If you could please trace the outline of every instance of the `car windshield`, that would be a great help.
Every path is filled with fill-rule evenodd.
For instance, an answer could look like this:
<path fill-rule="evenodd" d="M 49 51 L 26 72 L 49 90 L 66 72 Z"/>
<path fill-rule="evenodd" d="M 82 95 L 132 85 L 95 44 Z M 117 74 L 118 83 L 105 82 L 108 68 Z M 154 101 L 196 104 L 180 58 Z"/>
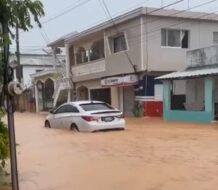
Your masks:
<path fill-rule="evenodd" d="M 80 105 L 84 111 L 90 111 L 105 110 L 112 110 L 114 109 L 110 106 L 104 103 L 90 103 L 86 104 L 80 104 Z"/>

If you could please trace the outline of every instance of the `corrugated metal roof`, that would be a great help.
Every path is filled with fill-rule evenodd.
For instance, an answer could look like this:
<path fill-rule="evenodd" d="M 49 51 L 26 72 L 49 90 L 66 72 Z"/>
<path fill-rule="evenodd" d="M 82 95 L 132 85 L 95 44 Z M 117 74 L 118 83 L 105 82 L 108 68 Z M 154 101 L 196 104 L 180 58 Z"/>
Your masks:
<path fill-rule="evenodd" d="M 203 76 L 218 75 L 218 67 L 214 68 L 211 68 L 197 69 L 181 71 L 175 72 L 161 76 L 156 78 L 156 79 L 160 80 L 177 79 L 194 78 Z"/>

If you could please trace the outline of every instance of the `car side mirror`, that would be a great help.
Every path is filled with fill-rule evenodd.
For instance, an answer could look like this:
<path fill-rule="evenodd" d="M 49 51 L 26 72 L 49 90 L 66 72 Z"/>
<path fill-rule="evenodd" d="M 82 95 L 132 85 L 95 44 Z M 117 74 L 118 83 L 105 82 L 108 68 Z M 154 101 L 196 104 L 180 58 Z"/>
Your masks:
<path fill-rule="evenodd" d="M 54 114 L 54 109 L 50 109 L 52 110 L 49 110 L 49 113 Z"/>

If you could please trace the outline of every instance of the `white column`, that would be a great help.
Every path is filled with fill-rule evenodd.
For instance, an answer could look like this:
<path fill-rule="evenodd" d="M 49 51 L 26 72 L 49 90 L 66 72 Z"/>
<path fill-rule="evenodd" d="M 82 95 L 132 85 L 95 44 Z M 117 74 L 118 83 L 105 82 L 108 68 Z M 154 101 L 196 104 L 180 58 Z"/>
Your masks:
<path fill-rule="evenodd" d="M 119 108 L 120 107 L 119 102 L 119 90 L 118 89 L 120 88 L 116 87 L 111 87 L 111 105 L 116 108 Z"/>
<path fill-rule="evenodd" d="M 66 68 L 65 66 L 66 70 L 66 77 L 69 78 L 70 76 L 70 54 L 69 50 L 70 46 L 69 44 L 65 44 L 66 59 Z"/>
<path fill-rule="evenodd" d="M 124 101 L 123 96 L 123 87 L 119 87 L 119 108 L 123 113 L 124 111 L 124 105 L 123 107 L 124 102 L 122 101 Z"/>
<path fill-rule="evenodd" d="M 141 40 L 140 38 L 141 42 L 141 69 L 144 70 L 145 69 L 144 66 L 144 53 L 145 55 L 144 46 L 145 46 L 144 41 L 145 41 L 144 38 L 145 40 L 144 35 L 145 34 L 144 27 L 144 16 L 141 16 L 140 19 L 140 23 L 141 35 L 140 33 L 141 36 Z"/>
<path fill-rule="evenodd" d="M 52 47 L 52 52 L 54 53 L 52 53 L 54 61 L 53 68 L 56 69 L 57 62 L 56 57 L 56 47 Z"/>
<path fill-rule="evenodd" d="M 69 82 L 71 76 L 70 73 L 71 72 L 70 69 L 70 51 L 69 53 L 70 45 L 69 44 L 65 44 L 66 59 L 66 64 L 65 62 L 66 66 L 65 64 L 66 72 L 66 77 L 68 80 L 67 81 Z M 69 103 L 71 100 L 71 91 L 72 90 L 68 89 L 68 93 L 67 100 Z"/>
<path fill-rule="evenodd" d="M 38 89 L 36 84 L 35 86 L 35 100 L 36 112 L 39 112 L 39 104 L 38 97 L 39 99 L 38 94 Z"/>
<path fill-rule="evenodd" d="M 109 47 L 108 41 L 107 38 L 105 30 L 104 32 L 104 52 L 105 58 L 108 57 Z"/>

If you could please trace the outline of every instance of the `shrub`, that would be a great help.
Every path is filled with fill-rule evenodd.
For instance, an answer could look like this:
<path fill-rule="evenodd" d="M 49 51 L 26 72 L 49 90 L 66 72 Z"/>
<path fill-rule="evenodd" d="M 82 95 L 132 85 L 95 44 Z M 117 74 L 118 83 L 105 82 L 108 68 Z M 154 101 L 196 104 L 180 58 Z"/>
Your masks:
<path fill-rule="evenodd" d="M 143 116 L 143 113 L 144 111 L 142 103 L 138 101 L 135 101 L 134 108 L 133 107 L 132 112 L 135 117 L 139 117 Z"/>
<path fill-rule="evenodd" d="M 9 155 L 9 144 L 8 135 L 8 131 L 4 123 L 2 122 L 1 117 L 0 115 L 0 170 L 4 168 L 5 166 L 5 159 L 7 159 Z"/>

